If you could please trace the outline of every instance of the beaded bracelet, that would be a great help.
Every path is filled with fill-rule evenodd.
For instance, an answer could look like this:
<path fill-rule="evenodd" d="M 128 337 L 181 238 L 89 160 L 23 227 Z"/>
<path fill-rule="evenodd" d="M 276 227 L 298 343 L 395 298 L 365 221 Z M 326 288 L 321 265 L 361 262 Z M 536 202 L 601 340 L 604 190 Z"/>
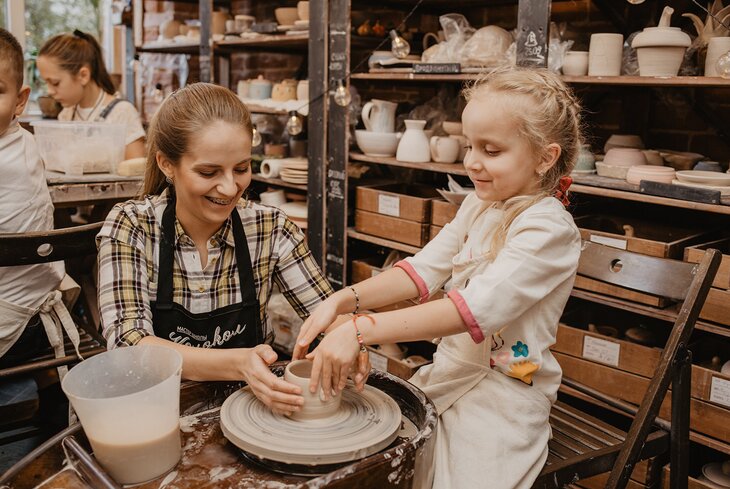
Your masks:
<path fill-rule="evenodd" d="M 374 326 L 376 321 L 370 316 L 366 314 L 355 314 L 352 319 L 353 325 L 355 329 L 356 333 L 356 337 L 360 348 L 360 353 L 366 353 L 367 351 L 365 347 L 363 338 L 361 333 L 356 323 L 357 319 L 361 317 L 365 317 L 369 319 Z"/>
<path fill-rule="evenodd" d="M 353 292 L 355 296 L 356 304 L 355 308 L 353 312 L 354 315 L 358 315 L 360 306 L 360 300 L 359 295 L 352 285 L 347 287 Z"/>

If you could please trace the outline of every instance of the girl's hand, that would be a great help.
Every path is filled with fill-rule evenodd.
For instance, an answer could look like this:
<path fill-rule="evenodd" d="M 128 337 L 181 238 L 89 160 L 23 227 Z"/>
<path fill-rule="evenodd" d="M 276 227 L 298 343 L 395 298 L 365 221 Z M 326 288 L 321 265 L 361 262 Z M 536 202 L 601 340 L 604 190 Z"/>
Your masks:
<path fill-rule="evenodd" d="M 244 379 L 251 388 L 256 397 L 260 400 L 276 414 L 289 415 L 300 409 L 304 401 L 299 387 L 285 381 L 270 371 L 269 365 L 276 361 L 277 355 L 269 345 L 264 344 L 248 349 L 241 349 L 242 355 L 242 362 L 241 366 Z"/>
<path fill-rule="evenodd" d="M 293 360 L 304 358 L 308 351 L 310 345 L 318 335 L 326 331 L 329 326 L 335 321 L 338 315 L 338 305 L 336 300 L 333 295 L 320 304 L 304 323 L 300 329 L 295 345 L 292 356 Z"/>
<path fill-rule="evenodd" d="M 333 390 L 336 395 L 343 390 L 351 370 L 358 359 L 360 349 L 354 327 L 343 324 L 327 334 L 314 351 L 306 355 L 308 359 L 313 360 L 313 365 L 309 387 L 311 393 L 317 392 L 317 388 L 320 383 L 320 379 L 324 398 L 329 399 Z M 369 373 L 369 362 L 365 361 L 366 366 L 359 366 L 358 373 L 361 377 L 358 387 L 361 391 L 367 377 L 366 368 Z"/>

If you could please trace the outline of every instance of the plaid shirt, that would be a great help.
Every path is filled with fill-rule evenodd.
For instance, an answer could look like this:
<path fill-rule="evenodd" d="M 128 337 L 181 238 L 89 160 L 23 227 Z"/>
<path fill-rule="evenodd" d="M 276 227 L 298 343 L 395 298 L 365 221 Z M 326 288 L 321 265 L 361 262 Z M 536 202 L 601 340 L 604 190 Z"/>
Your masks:
<path fill-rule="evenodd" d="M 160 228 L 163 213 L 168 203 L 168 194 L 165 190 L 161 195 L 117 204 L 109 214 L 97 238 L 99 274 L 99 303 L 103 334 L 110 348 L 136 344 L 145 336 L 153 334 L 151 302 L 155 300 L 158 283 Z M 304 234 L 278 209 L 242 200 L 236 205 L 247 237 L 261 317 L 267 343 L 273 342 L 273 332 L 268 319 L 267 304 L 275 282 L 302 320 L 310 315 L 316 306 L 334 292 L 314 260 L 306 244 Z M 241 301 L 231 220 L 230 216 L 208 242 L 208 263 L 203 269 L 194 243 L 176 219 L 176 238 L 173 271 L 173 301 L 192 313 L 209 312 Z"/>

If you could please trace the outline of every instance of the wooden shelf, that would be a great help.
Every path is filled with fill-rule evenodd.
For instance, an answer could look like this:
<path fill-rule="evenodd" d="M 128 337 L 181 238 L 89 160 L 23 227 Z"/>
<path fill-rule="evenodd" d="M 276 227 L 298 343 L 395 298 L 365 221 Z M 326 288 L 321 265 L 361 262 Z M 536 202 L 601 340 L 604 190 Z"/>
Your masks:
<path fill-rule="evenodd" d="M 451 164 L 431 162 L 429 163 L 415 163 L 398 161 L 393 157 L 378 157 L 368 156 L 361 153 L 354 152 L 350 152 L 349 156 L 351 160 L 369 163 L 393 166 L 428 171 L 443 173 L 447 173 L 455 175 L 467 175 L 467 172 L 461 163 L 455 163 Z"/>
<path fill-rule="evenodd" d="M 724 197 L 722 205 L 694 202 L 644 194 L 639 192 L 639 186 L 626 183 L 621 180 L 593 175 L 587 176 L 572 176 L 574 182 L 570 188 L 571 192 L 648 203 L 695 210 L 720 214 L 730 215 L 730 199 Z"/>
<path fill-rule="evenodd" d="M 153 43 L 147 43 L 137 48 L 137 51 L 141 53 L 157 53 L 180 54 L 190 54 L 192 55 L 199 54 L 200 47 L 200 43 L 177 43 L 173 42 L 167 43 L 155 42 Z"/>
<path fill-rule="evenodd" d="M 285 110 L 279 109 L 247 103 L 246 106 L 251 113 L 264 114 L 282 115 L 286 115 L 289 113 Z"/>
<path fill-rule="evenodd" d="M 664 78 L 633 76 L 600 77 L 582 76 L 572 76 L 562 75 L 564 82 L 575 84 L 596 85 L 650 86 L 663 87 L 730 87 L 730 80 L 718 77 L 699 77 L 681 76 Z M 433 75 L 414 74 L 407 72 L 374 72 L 370 73 L 354 73 L 350 79 L 368 80 L 413 81 L 421 81 L 462 82 L 475 80 L 480 77 L 481 73 L 472 73 Z"/>
<path fill-rule="evenodd" d="M 226 51 L 235 51 L 240 49 L 253 48 L 270 49 L 299 47 L 297 48 L 307 49 L 309 40 L 309 36 L 306 32 L 305 34 L 290 35 L 282 34 L 274 35 L 264 34 L 254 37 L 230 40 L 226 40 L 215 42 L 213 46 L 215 50 Z"/>
<path fill-rule="evenodd" d="M 421 248 L 402 243 L 366 234 L 358 232 L 353 228 L 348 228 L 347 232 L 347 236 L 351 238 L 396 250 L 412 254 L 419 252 Z"/>
<path fill-rule="evenodd" d="M 670 322 L 674 322 L 677 317 L 677 306 L 672 306 L 662 309 L 592 292 L 574 288 L 571 293 L 571 296 L 577 298 L 643 315 Z M 695 329 L 700 330 L 727 337 L 730 337 L 730 327 L 698 320 L 695 325 Z"/>
<path fill-rule="evenodd" d="M 265 183 L 272 185 L 305 191 L 307 191 L 307 185 L 290 183 L 278 178 L 267 178 L 255 172 L 252 176 L 252 180 L 255 181 Z"/>

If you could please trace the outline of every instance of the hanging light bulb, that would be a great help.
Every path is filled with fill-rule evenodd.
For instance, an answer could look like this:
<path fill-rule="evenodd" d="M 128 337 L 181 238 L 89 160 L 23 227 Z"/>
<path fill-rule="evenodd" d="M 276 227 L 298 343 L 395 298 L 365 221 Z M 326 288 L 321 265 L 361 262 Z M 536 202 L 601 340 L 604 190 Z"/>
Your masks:
<path fill-rule="evenodd" d="M 303 124 L 302 120 L 296 110 L 289 111 L 289 118 L 286 124 L 286 129 L 289 135 L 295 136 L 301 134 L 303 131 Z"/>
<path fill-rule="evenodd" d="M 261 133 L 258 131 L 256 126 L 255 123 L 252 127 L 252 147 L 256 147 L 260 145 L 262 141 Z"/>
<path fill-rule="evenodd" d="M 410 46 L 408 42 L 400 36 L 396 30 L 390 30 L 390 37 L 392 41 L 391 48 L 392 53 L 395 57 L 399 59 L 403 59 L 407 57 L 410 52 Z"/>
<path fill-rule="evenodd" d="M 715 64 L 716 72 L 717 70 L 717 75 L 721 77 L 726 79 L 730 78 L 730 50 L 728 52 L 719 57 Z"/>
<path fill-rule="evenodd" d="M 336 104 L 342 107 L 347 107 L 351 102 L 351 97 L 350 93 L 348 89 L 344 84 L 343 80 L 339 80 L 338 85 L 334 93 L 334 100 Z"/>

